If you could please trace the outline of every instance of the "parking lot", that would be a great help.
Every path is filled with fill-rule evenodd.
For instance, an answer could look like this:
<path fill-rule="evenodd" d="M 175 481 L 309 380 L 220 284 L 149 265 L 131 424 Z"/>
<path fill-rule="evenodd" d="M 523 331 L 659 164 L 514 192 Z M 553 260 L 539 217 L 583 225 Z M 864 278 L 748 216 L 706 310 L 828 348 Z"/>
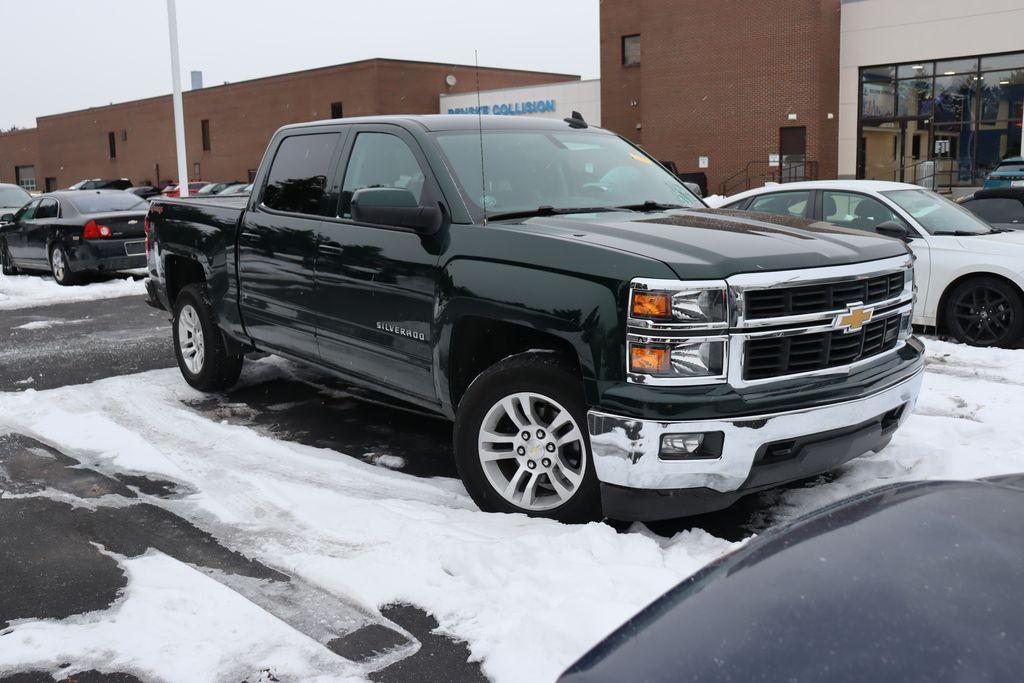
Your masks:
<path fill-rule="evenodd" d="M 915 414 L 887 449 L 853 461 L 834 474 L 754 496 L 735 509 L 706 517 L 645 526 L 569 525 L 517 515 L 484 514 L 476 508 L 455 476 L 448 424 L 406 406 L 395 405 L 287 361 L 268 357 L 248 361 L 239 387 L 223 395 L 204 395 L 187 387 L 174 367 L 166 319 L 134 295 L 106 298 L 100 283 L 71 290 L 80 301 L 4 310 L 0 359 L 0 576 L 0 672 L 32 674 L 24 680 L 62 680 L 62 669 L 114 671 L 141 679 L 293 680 L 362 678 L 404 680 L 489 678 L 500 681 L 550 680 L 606 633 L 676 582 L 765 529 L 858 491 L 902 479 L 978 477 L 1024 470 L 1024 433 L 1015 427 L 1024 393 L 1024 351 L 974 349 L 928 338 L 926 383 Z M 0 293 L 19 288 L 8 278 L 0 280 Z"/>

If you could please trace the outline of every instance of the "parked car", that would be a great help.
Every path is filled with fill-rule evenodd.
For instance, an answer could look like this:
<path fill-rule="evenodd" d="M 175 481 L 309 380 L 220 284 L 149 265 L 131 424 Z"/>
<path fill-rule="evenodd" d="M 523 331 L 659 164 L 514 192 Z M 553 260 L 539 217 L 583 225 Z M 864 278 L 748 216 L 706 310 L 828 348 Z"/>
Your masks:
<path fill-rule="evenodd" d="M 210 184 L 203 181 L 194 181 L 188 183 L 188 190 L 190 195 L 194 195 L 201 189 Z M 167 197 L 179 197 L 181 192 L 181 183 L 170 188 L 165 188 L 162 193 L 162 196 Z"/>
<path fill-rule="evenodd" d="M 245 183 L 231 183 L 217 191 L 215 194 L 221 195 L 244 194 L 248 192 L 251 187 L 251 184 Z"/>
<path fill-rule="evenodd" d="M 1020 230 L 1024 228 L 1024 186 L 1018 187 L 983 189 L 958 199 L 958 203 L 996 228 Z"/>
<path fill-rule="evenodd" d="M 916 256 L 915 275 L 918 293 L 914 311 L 914 324 L 940 327 L 961 342 L 978 346 L 1016 346 L 1024 336 L 1024 232 L 998 230 L 947 198 L 916 185 L 878 181 L 842 180 L 788 183 L 757 188 L 728 197 L 721 207 L 823 221 L 855 231 L 884 234 L 905 239 Z"/>
<path fill-rule="evenodd" d="M 0 259 L 4 274 L 14 274 L 20 271 L 49 270 L 60 285 L 74 284 L 90 274 L 139 268 L 146 265 L 144 221 L 149 204 L 135 195 L 118 190 L 92 190 L 88 191 L 60 191 L 47 193 L 33 200 L 13 214 L 4 216 L 9 224 L 0 229 Z"/>
<path fill-rule="evenodd" d="M 121 178 L 119 179 L 92 179 L 82 180 L 67 188 L 70 190 L 86 190 L 109 189 L 125 190 L 133 186 L 131 182 L 128 178 Z"/>
<path fill-rule="evenodd" d="M 985 176 L 984 183 L 984 188 L 1017 187 L 1024 187 L 1024 157 L 1016 156 L 1004 159 L 991 171 Z"/>
<path fill-rule="evenodd" d="M 32 196 L 21 186 L 13 184 L 4 184 L 0 183 L 0 216 L 13 213 L 31 200 Z M 0 219 L 0 223 L 5 222 Z"/>
<path fill-rule="evenodd" d="M 666 593 L 586 653 L 559 678 L 560 683 L 798 681 L 860 682 L 865 681 L 1014 681 L 1024 669 L 1024 653 L 1015 634 L 1024 633 L 1024 550 L 1017 521 L 1024 513 L 1024 474 L 975 481 L 939 481 L 898 483 L 860 494 L 758 535 L 736 551 L 707 566 Z"/>
<path fill-rule="evenodd" d="M 146 185 L 141 186 L 129 187 L 124 191 L 134 194 L 139 197 L 145 199 L 157 196 L 161 194 L 160 190 L 152 186 Z"/>
<path fill-rule="evenodd" d="M 911 335 L 912 257 L 904 243 L 873 234 L 848 232 L 803 219 L 763 219 L 708 209 L 680 180 L 627 140 L 574 118 L 558 121 L 517 117 L 405 116 L 326 121 L 284 127 L 273 136 L 249 198 L 155 199 L 149 211 L 149 292 L 151 303 L 170 312 L 178 365 L 187 383 L 203 391 L 221 391 L 238 380 L 244 353 L 255 348 L 301 361 L 454 420 L 454 451 L 461 479 L 482 510 L 546 516 L 566 521 L 671 518 L 725 507 L 747 493 L 824 471 L 865 452 L 882 448 L 909 415 L 921 386 L 923 345 Z M 793 298 L 812 291 L 829 299 L 792 305 Z"/>
<path fill-rule="evenodd" d="M 231 186 L 240 184 L 236 181 L 227 182 L 209 183 L 195 192 L 196 195 L 213 195 L 220 194 L 225 189 Z"/>

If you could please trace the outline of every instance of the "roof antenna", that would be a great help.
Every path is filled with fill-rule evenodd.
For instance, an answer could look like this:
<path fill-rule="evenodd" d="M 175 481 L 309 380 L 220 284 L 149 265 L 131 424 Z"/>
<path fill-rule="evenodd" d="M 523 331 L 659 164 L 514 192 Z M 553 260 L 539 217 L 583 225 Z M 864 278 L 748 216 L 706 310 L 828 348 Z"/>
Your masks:
<path fill-rule="evenodd" d="M 579 112 L 575 110 L 571 112 L 571 116 L 563 119 L 571 128 L 584 129 L 589 127 L 588 123 L 584 120 L 583 116 Z"/>
<path fill-rule="evenodd" d="M 478 51 L 474 50 L 477 104 L 478 127 L 480 151 L 481 171 L 481 205 L 483 213 L 483 225 L 487 226 L 486 182 L 485 177 L 484 152 L 482 124 L 482 114 L 480 89 Z"/>

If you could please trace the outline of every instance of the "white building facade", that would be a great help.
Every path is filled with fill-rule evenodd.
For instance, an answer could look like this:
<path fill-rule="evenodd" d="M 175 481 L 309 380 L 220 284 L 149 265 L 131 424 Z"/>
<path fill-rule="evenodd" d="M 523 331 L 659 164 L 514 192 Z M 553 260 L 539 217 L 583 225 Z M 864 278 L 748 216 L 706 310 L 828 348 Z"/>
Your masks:
<path fill-rule="evenodd" d="M 521 115 L 562 119 L 570 116 L 573 111 L 579 112 L 589 124 L 600 125 L 600 80 L 595 79 L 562 82 L 550 84 L 480 91 L 479 96 L 475 92 L 450 95 L 442 94 L 440 98 L 440 114 L 476 114 L 479 108 L 481 115 Z"/>
<path fill-rule="evenodd" d="M 1021 126 L 1024 115 L 1024 0 L 841 0 L 838 172 L 840 177 L 891 180 L 954 188 L 980 185 L 986 172 L 1003 157 L 1021 154 Z"/>

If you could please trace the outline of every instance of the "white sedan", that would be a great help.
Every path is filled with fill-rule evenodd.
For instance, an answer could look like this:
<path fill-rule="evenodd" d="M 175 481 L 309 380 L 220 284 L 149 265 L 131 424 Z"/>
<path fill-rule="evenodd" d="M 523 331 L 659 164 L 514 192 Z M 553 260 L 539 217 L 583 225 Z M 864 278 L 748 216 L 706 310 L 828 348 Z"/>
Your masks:
<path fill-rule="evenodd" d="M 978 346 L 1017 346 L 1024 336 L 1024 231 L 1007 231 L 996 229 L 949 199 L 916 185 L 879 181 L 839 180 L 799 182 L 764 186 L 711 202 L 720 208 L 753 211 L 826 222 L 846 228 L 876 232 L 905 239 L 916 256 L 915 277 L 919 295 L 914 310 L 913 324 L 938 327 L 962 342 Z"/>

